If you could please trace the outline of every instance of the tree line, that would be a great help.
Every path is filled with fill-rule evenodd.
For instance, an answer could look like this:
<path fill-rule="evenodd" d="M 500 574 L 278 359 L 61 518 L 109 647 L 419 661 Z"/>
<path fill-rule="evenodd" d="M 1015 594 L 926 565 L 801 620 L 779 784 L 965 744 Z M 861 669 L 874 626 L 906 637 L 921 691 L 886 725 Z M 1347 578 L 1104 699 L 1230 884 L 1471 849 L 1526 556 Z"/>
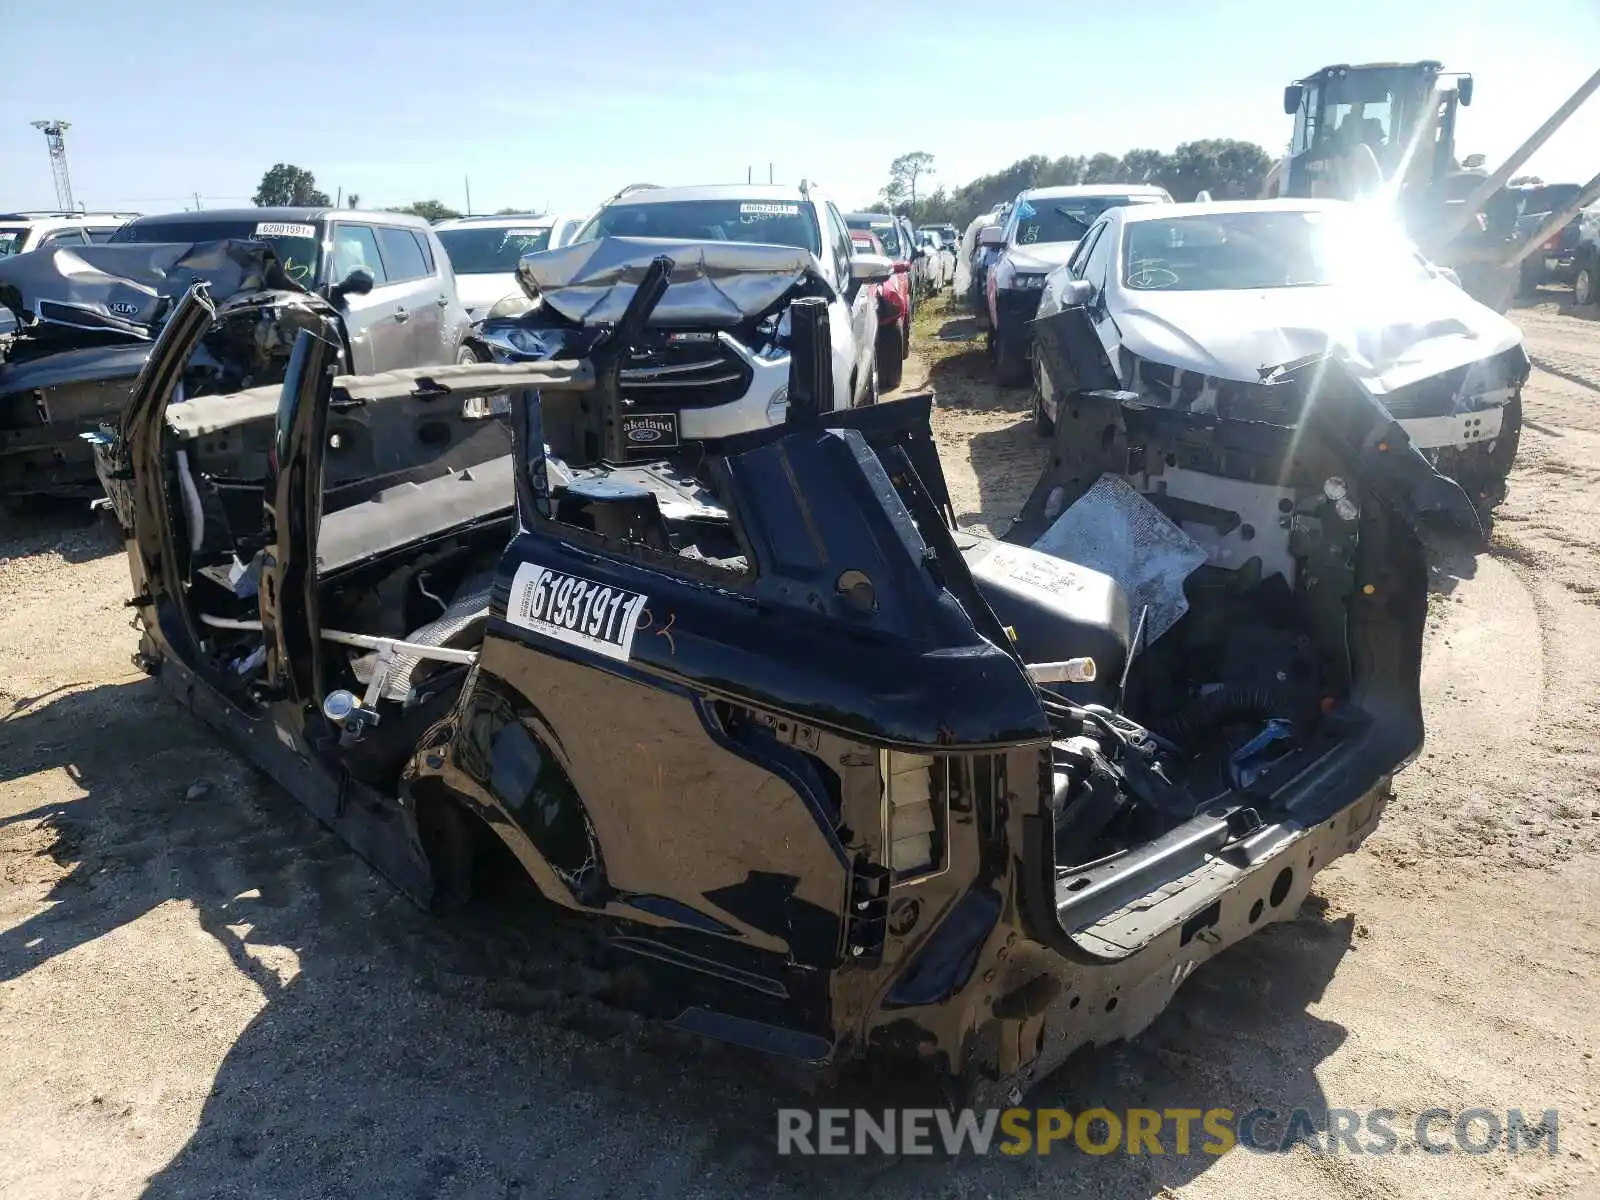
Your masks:
<path fill-rule="evenodd" d="M 1216 199 L 1254 199 L 1275 160 L 1265 149 L 1254 143 L 1232 139 L 1205 139 L 1180 144 L 1170 153 L 1152 149 L 1133 149 L 1120 156 L 1105 153 L 1060 156 L 1034 155 L 949 190 L 943 184 L 930 192 L 918 192 L 917 182 L 932 173 L 935 160 L 932 154 L 919 150 L 899 156 L 890 164 L 888 181 L 877 198 L 877 206 L 908 215 L 917 224 L 952 223 L 962 227 L 975 216 L 1013 198 L 1022 190 L 1034 187 L 1105 183 L 1155 184 L 1164 188 L 1178 201 L 1191 201 L 1203 190 Z"/>
<path fill-rule="evenodd" d="M 265 172 L 252 202 L 258 207 L 279 206 L 314 207 L 329 206 L 333 203 L 327 193 L 318 189 L 312 172 L 292 164 L 278 163 Z M 430 199 L 386 210 L 419 216 L 431 222 L 460 217 L 464 214 L 435 199 Z M 533 209 L 511 207 L 498 210 L 494 215 L 524 215 L 536 213 Z M 356 192 L 343 199 L 350 209 L 359 208 L 360 196 Z"/>

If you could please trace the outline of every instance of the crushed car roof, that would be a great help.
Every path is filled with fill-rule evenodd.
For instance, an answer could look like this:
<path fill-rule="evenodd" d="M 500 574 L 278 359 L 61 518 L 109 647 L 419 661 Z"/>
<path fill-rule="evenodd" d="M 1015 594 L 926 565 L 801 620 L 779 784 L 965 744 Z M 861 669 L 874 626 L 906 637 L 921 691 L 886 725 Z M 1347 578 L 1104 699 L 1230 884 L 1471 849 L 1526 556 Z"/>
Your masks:
<path fill-rule="evenodd" d="M 808 250 L 769 244 L 610 237 L 524 255 L 516 271 L 525 291 L 568 319 L 585 324 L 618 321 L 653 261 L 664 254 L 673 261 L 668 290 L 651 314 L 651 326 L 732 325 L 767 311 L 808 274 L 819 276 L 817 260 Z"/>

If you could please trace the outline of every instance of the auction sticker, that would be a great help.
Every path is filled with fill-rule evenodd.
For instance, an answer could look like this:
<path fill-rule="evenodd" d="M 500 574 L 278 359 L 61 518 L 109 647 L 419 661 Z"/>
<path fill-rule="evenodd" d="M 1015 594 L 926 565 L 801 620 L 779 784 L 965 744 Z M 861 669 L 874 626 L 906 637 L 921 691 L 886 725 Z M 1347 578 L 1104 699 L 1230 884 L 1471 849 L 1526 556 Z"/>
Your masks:
<path fill-rule="evenodd" d="M 273 237 L 316 238 L 316 227 L 310 224 L 267 222 L 256 224 L 254 233 L 255 237 Z"/>
<path fill-rule="evenodd" d="M 309 224 L 265 222 L 256 224 L 254 233 L 255 237 L 271 237 L 316 238 L 316 226 Z"/>
<path fill-rule="evenodd" d="M 740 203 L 740 215 L 795 216 L 799 216 L 799 208 L 798 204 L 773 203 Z"/>
<path fill-rule="evenodd" d="M 601 584 L 530 562 L 519 565 L 510 590 L 507 618 L 510 623 L 556 641 L 589 650 L 617 661 L 629 661 L 638 618 L 648 599 L 645 595 L 610 585 Z"/>

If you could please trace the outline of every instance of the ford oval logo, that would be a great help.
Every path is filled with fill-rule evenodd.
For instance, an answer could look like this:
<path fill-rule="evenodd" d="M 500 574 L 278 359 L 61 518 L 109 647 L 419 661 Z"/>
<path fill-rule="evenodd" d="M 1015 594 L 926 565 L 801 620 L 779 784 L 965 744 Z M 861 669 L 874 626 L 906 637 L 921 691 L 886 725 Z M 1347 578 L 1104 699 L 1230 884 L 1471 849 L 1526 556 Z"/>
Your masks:
<path fill-rule="evenodd" d="M 628 439 L 633 442 L 644 443 L 653 443 L 661 439 L 662 434 L 660 430 L 652 428 L 633 428 L 628 433 Z"/>

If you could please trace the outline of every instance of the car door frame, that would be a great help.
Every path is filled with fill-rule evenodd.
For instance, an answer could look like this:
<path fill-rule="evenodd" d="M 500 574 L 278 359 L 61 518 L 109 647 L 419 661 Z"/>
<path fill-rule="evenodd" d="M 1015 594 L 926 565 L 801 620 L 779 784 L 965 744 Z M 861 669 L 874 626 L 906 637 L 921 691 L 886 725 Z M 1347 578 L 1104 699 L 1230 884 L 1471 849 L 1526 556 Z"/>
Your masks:
<path fill-rule="evenodd" d="M 1089 245 L 1080 265 L 1081 274 L 1074 276 L 1093 284 L 1096 290 L 1095 298 L 1088 310 L 1091 321 L 1114 369 L 1119 370 L 1120 331 L 1110 311 L 1109 285 L 1119 251 L 1124 223 L 1116 214 L 1118 210 L 1112 209 L 1102 215 L 1091 228 L 1090 235 L 1097 225 L 1101 230 L 1091 245 L 1087 234 L 1082 245 Z M 1090 277 L 1095 269 L 1091 264 L 1102 243 L 1108 240 L 1108 257 L 1098 280 Z"/>
<path fill-rule="evenodd" d="M 409 317 L 398 320 L 375 225 L 372 221 L 335 216 L 330 222 L 324 255 L 328 272 L 328 288 L 337 287 L 344 280 L 335 276 L 334 266 L 340 230 L 347 228 L 362 228 L 371 232 L 374 251 L 378 258 L 376 266 L 383 278 L 376 279 L 370 293 L 346 296 L 344 316 L 351 354 L 350 374 L 372 374 L 399 366 L 411 365 L 405 345 L 408 334 L 404 326 Z"/>
<path fill-rule="evenodd" d="M 866 393 L 876 351 L 877 317 L 872 288 L 855 280 L 851 266 L 854 250 L 848 224 L 832 200 L 824 202 L 834 237 L 846 251 L 846 256 L 838 265 L 841 276 L 838 286 L 839 296 L 848 316 L 848 328 L 853 341 L 851 361 L 854 383 L 847 402 L 840 405 L 836 397 L 835 407 L 854 407 Z"/>
<path fill-rule="evenodd" d="M 416 229 L 408 224 L 381 222 L 373 222 L 387 278 L 386 286 L 392 288 L 397 311 L 405 310 L 406 318 L 403 322 L 408 361 L 394 366 L 424 366 L 443 362 L 439 349 L 443 342 L 444 297 L 438 284 L 438 268 L 431 251 L 417 235 Z M 394 267 L 384 249 L 385 230 L 392 236 L 403 236 L 412 242 L 422 268 L 421 273 L 398 280 L 394 278 Z"/>
<path fill-rule="evenodd" d="M 841 258 L 840 232 L 843 231 L 844 246 L 852 248 L 848 227 L 833 205 L 826 201 L 814 201 L 813 205 L 824 249 L 819 258 L 835 294 L 829 325 L 832 354 L 833 408 L 838 409 L 854 407 L 860 394 L 861 384 L 861 341 L 856 332 L 851 287 L 853 283 L 849 257 Z"/>

